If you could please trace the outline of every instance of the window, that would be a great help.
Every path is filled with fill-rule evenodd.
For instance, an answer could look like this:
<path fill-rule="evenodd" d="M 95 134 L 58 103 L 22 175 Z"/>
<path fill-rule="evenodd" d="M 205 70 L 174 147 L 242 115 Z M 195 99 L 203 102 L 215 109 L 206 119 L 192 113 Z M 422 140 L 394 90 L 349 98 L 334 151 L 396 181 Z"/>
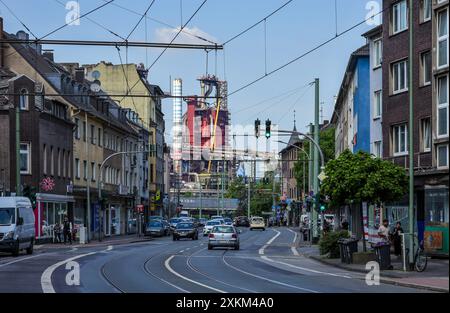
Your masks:
<path fill-rule="evenodd" d="M 444 144 L 446 145 L 438 145 L 437 148 L 437 167 L 440 168 L 448 168 L 448 144 Z"/>
<path fill-rule="evenodd" d="M 80 161 L 77 157 L 75 160 L 75 176 L 78 180 L 80 177 Z"/>
<path fill-rule="evenodd" d="M 431 20 L 432 4 L 432 0 L 422 0 L 421 3 L 421 22 L 426 22 Z"/>
<path fill-rule="evenodd" d="M 443 67 L 448 66 L 449 49 L 448 48 L 448 9 L 438 12 L 437 21 L 437 65 L 439 69 Z"/>
<path fill-rule="evenodd" d="M 437 84 L 437 95 L 438 93 L 437 99 L 438 103 L 437 104 L 437 137 L 444 137 L 448 136 L 449 131 L 448 114 L 448 75 L 444 76 L 438 77 Z"/>
<path fill-rule="evenodd" d="M 75 133 L 75 137 L 76 139 L 80 139 L 80 120 L 77 118 L 75 118 L 75 128 L 76 126 Z"/>
<path fill-rule="evenodd" d="M 19 106 L 20 110 L 28 110 L 29 108 L 29 103 L 28 90 L 26 89 L 21 89 L 19 99 Z"/>
<path fill-rule="evenodd" d="M 374 61 L 373 67 L 376 68 L 381 66 L 382 62 L 382 40 L 380 39 L 378 39 L 373 42 L 373 63 Z"/>
<path fill-rule="evenodd" d="M 71 179 L 71 170 L 70 163 L 71 165 L 70 159 L 71 161 L 71 155 L 69 150 L 67 153 L 67 160 L 66 164 L 67 168 L 67 178 Z"/>
<path fill-rule="evenodd" d="M 61 175 L 61 151 L 58 147 L 57 152 L 57 174 L 59 178 Z"/>
<path fill-rule="evenodd" d="M 43 148 L 43 174 L 46 175 L 47 173 L 47 147 L 44 143 Z"/>
<path fill-rule="evenodd" d="M 62 174 L 63 178 L 65 178 L 67 173 L 66 172 L 66 152 L 63 148 L 62 157 Z"/>
<path fill-rule="evenodd" d="M 86 135 L 87 137 L 86 130 L 86 123 L 87 122 L 83 121 L 83 127 L 82 131 L 83 137 L 83 141 L 86 141 Z"/>
<path fill-rule="evenodd" d="M 407 145 L 407 128 L 406 124 L 401 124 L 403 125 L 399 125 L 393 126 L 392 137 L 393 135 L 392 141 L 393 139 L 393 152 L 394 156 L 407 154 L 406 153 L 408 152 Z"/>
<path fill-rule="evenodd" d="M 430 118 L 426 118 L 421 120 L 420 124 L 421 142 L 421 151 L 423 152 L 427 152 L 431 151 L 431 122 Z"/>
<path fill-rule="evenodd" d="M 96 175 L 96 166 L 95 162 L 91 162 L 91 175 L 92 173 L 91 180 L 93 181 L 97 180 L 95 179 Z"/>
<path fill-rule="evenodd" d="M 392 89 L 394 94 L 406 91 L 408 90 L 408 60 L 404 60 L 399 62 L 393 63 L 392 68 L 392 79 L 393 87 Z"/>
<path fill-rule="evenodd" d="M 20 146 L 20 173 L 23 174 L 31 174 L 31 144 L 29 143 L 21 143 Z"/>
<path fill-rule="evenodd" d="M 50 175 L 53 176 L 54 176 L 54 170 L 55 172 L 54 164 L 55 166 L 54 161 L 54 154 L 53 147 L 51 147 L 50 150 Z"/>
<path fill-rule="evenodd" d="M 101 137 L 102 133 L 102 129 L 100 128 L 98 128 L 98 137 L 97 135 L 98 141 L 98 145 L 101 146 L 102 146 L 102 135 Z"/>
<path fill-rule="evenodd" d="M 379 91 L 375 91 L 374 96 L 374 112 L 373 110 L 374 119 L 380 118 L 382 113 L 382 92 L 380 89 Z"/>
<path fill-rule="evenodd" d="M 85 159 L 83 162 L 83 176 L 84 180 L 87 180 L 88 176 L 88 173 L 87 162 Z"/>
<path fill-rule="evenodd" d="M 381 150 L 382 146 L 382 142 L 381 141 L 377 141 L 373 143 L 373 153 L 377 158 L 381 158 L 382 156 Z"/>
<path fill-rule="evenodd" d="M 428 51 L 421 54 L 421 65 L 420 69 L 421 73 L 421 85 L 427 85 L 431 84 L 432 70 L 432 64 L 431 53 L 432 52 Z"/>
<path fill-rule="evenodd" d="M 392 12 L 392 34 L 396 34 L 405 30 L 408 28 L 407 4 L 406 0 L 403 0 L 393 5 Z"/>
<path fill-rule="evenodd" d="M 93 125 L 91 125 L 90 135 L 91 139 L 91 144 L 95 144 L 94 145 L 96 144 L 95 131 L 95 126 Z"/>

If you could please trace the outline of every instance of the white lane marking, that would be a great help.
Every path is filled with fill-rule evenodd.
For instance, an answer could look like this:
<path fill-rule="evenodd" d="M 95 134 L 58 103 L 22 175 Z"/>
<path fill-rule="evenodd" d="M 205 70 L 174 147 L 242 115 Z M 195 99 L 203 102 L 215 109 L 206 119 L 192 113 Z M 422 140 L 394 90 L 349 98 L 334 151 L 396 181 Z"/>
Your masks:
<path fill-rule="evenodd" d="M 352 277 L 345 275 L 336 274 L 324 272 L 307 268 L 293 265 L 288 263 L 273 260 L 265 256 L 261 256 L 261 258 L 267 261 L 277 263 L 290 267 L 305 271 L 306 271 L 318 274 L 333 276 L 338 277 L 351 279 Z"/>
<path fill-rule="evenodd" d="M 41 254 L 37 255 L 32 256 L 19 259 L 6 263 L 2 264 L 0 264 L 0 268 L 9 265 L 24 261 L 30 259 L 31 259 L 42 256 Z M 50 254 L 45 254 L 48 255 Z"/>
<path fill-rule="evenodd" d="M 106 250 L 106 251 L 110 251 L 113 250 L 114 246 L 113 248 L 113 245 L 109 245 Z"/>
<path fill-rule="evenodd" d="M 225 291 L 203 284 L 194 280 L 188 278 L 180 274 L 174 270 L 172 268 L 170 265 L 170 261 L 174 258 L 174 254 L 167 259 L 166 260 L 164 264 L 165 264 L 166 269 L 170 271 L 173 274 L 185 280 L 198 285 L 212 290 L 219 293 L 226 293 Z"/>
<path fill-rule="evenodd" d="M 44 293 L 55 293 L 51 280 L 51 277 L 53 273 L 58 267 L 63 265 L 74 260 L 91 255 L 97 253 L 95 252 L 90 252 L 90 253 L 79 255 L 59 262 L 48 267 L 43 273 L 41 277 L 41 286 Z"/>
<path fill-rule="evenodd" d="M 299 254 L 295 246 L 292 246 L 291 249 L 292 253 L 296 256 L 299 256 Z M 295 245 L 297 238 L 297 233 L 288 228 L 289 231 L 293 233 L 294 233 L 294 235 L 293 244 Z"/>
<path fill-rule="evenodd" d="M 271 229 L 277 233 L 277 234 L 268 241 L 263 247 L 259 249 L 258 253 L 261 255 L 264 255 L 264 250 L 278 237 L 281 233 L 278 231 L 274 229 Z"/>
<path fill-rule="evenodd" d="M 182 253 L 186 250 L 180 250 L 179 253 Z"/>
<path fill-rule="evenodd" d="M 278 281 L 261 276 L 244 271 L 231 265 L 227 262 L 226 261 L 224 257 L 223 258 L 223 262 L 228 266 L 240 272 L 250 276 L 276 284 L 284 286 L 290 288 L 292 288 L 308 292 L 315 293 L 319 293 L 319 292 L 314 290 L 300 287 L 292 285 Z"/>
<path fill-rule="evenodd" d="M 187 251 L 191 249 L 189 248 L 184 249 Z"/>
<path fill-rule="evenodd" d="M 78 249 L 79 248 L 75 247 L 71 249 L 71 252 L 77 251 Z"/>

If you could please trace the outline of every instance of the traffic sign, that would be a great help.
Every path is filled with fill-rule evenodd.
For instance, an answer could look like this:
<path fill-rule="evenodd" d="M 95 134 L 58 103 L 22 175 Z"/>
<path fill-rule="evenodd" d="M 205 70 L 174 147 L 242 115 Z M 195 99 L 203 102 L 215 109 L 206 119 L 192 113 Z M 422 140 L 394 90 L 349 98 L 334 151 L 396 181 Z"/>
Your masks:
<path fill-rule="evenodd" d="M 320 171 L 322 172 L 318 175 L 318 178 L 320 181 L 321 182 L 327 178 L 327 176 L 324 171 Z"/>

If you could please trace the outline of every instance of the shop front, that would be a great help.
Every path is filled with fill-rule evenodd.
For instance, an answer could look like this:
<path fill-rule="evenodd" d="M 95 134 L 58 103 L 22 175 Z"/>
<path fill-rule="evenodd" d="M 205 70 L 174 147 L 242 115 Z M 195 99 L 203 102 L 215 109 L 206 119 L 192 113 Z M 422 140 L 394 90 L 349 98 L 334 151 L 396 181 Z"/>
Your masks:
<path fill-rule="evenodd" d="M 69 219 L 73 220 L 73 204 L 75 201 L 72 196 L 37 193 L 36 197 L 35 220 L 36 238 L 41 240 L 50 239 L 50 240 L 54 238 L 54 231 L 55 225 L 62 224 L 65 216 L 69 217 Z"/>
<path fill-rule="evenodd" d="M 425 223 L 424 242 L 426 250 L 430 253 L 449 256 L 449 190 L 447 186 L 437 187 L 428 187 L 426 186 L 424 194 L 425 199 Z"/>

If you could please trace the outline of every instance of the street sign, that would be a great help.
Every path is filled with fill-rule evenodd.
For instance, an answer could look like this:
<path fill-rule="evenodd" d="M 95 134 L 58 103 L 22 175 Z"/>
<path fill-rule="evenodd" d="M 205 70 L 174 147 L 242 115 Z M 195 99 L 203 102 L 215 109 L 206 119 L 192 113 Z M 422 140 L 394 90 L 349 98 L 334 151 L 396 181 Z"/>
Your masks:
<path fill-rule="evenodd" d="M 327 178 L 327 176 L 324 171 L 320 171 L 322 172 L 318 175 L 318 178 L 320 181 L 321 182 Z"/>

